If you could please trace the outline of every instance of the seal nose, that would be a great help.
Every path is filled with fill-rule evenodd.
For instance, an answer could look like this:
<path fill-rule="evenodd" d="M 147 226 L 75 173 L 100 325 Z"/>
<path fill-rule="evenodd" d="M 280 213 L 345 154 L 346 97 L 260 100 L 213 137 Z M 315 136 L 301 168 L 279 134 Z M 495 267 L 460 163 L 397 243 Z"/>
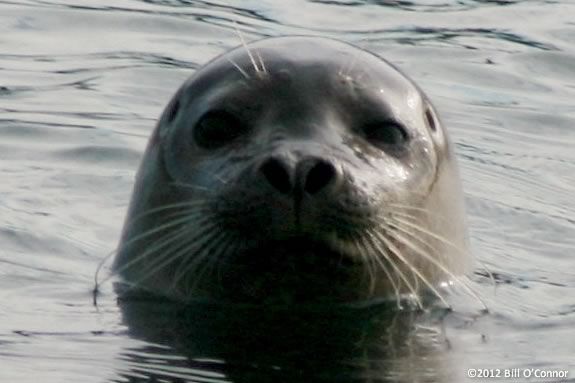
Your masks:
<path fill-rule="evenodd" d="M 264 161 L 261 165 L 259 169 L 265 180 L 275 189 L 283 194 L 288 194 L 293 193 L 301 197 L 303 194 L 314 195 L 334 185 L 338 178 L 338 172 L 334 164 L 327 160 L 319 158 L 306 158 L 295 164 L 295 170 L 290 164 L 278 157 L 271 157 Z"/>

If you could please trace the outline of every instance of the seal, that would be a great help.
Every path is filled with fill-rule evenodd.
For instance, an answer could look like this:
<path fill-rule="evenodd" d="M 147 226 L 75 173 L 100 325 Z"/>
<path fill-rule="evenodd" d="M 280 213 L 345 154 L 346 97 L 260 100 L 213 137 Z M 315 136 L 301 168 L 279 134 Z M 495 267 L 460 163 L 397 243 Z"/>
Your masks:
<path fill-rule="evenodd" d="M 168 104 L 152 134 L 139 169 L 114 268 L 125 286 L 186 302 L 197 300 L 262 304 L 349 303 L 379 298 L 400 300 L 408 294 L 421 304 L 421 295 L 429 291 L 443 300 L 440 284 L 457 279 L 468 263 L 462 194 L 456 161 L 449 139 L 429 99 L 415 83 L 379 56 L 340 41 L 314 37 L 277 37 L 246 44 L 215 58 L 186 81 Z"/>

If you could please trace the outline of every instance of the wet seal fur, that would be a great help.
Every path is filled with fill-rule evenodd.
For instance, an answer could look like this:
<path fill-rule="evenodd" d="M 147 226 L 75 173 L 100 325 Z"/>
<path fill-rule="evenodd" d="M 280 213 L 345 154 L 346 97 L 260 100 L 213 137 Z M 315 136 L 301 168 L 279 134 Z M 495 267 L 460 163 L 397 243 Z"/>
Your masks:
<path fill-rule="evenodd" d="M 382 298 L 400 300 L 408 294 L 421 306 L 421 295 L 427 291 L 443 300 L 440 284 L 454 280 L 466 270 L 468 259 L 461 187 L 456 162 L 447 134 L 430 102 L 418 86 L 385 60 L 367 51 L 336 40 L 313 37 L 281 37 L 261 40 L 236 48 L 210 61 L 181 86 L 162 114 L 142 160 L 114 266 L 128 290 L 140 290 L 186 302 L 201 300 L 255 304 L 346 303 Z"/>

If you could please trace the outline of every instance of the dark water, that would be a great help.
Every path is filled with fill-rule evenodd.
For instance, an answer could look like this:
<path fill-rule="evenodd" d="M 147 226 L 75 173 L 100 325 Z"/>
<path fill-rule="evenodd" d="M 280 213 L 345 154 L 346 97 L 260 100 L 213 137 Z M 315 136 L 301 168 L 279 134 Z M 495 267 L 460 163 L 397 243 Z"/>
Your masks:
<path fill-rule="evenodd" d="M 116 1 L 17 0 L 0 3 L 0 382 L 345 382 L 350 381 L 467 382 L 468 369 L 538 369 L 548 372 L 569 371 L 567 379 L 510 378 L 505 381 L 575 381 L 575 1 L 441 0 L 258 1 L 126 0 Z M 137 164 L 156 118 L 177 86 L 199 66 L 221 52 L 239 44 L 235 25 L 247 39 L 294 34 L 329 36 L 351 42 L 386 57 L 415 79 L 433 99 L 454 139 L 463 175 L 476 270 L 470 277 L 473 288 L 480 293 L 491 311 L 484 315 L 478 302 L 461 291 L 452 296 L 453 312 L 431 312 L 422 318 L 410 312 L 391 313 L 380 308 L 335 312 L 282 312 L 232 311 L 217 307 L 201 306 L 185 309 L 160 302 L 132 302 L 119 309 L 108 282 L 95 308 L 91 294 L 95 269 L 117 242 Z M 487 277 L 484 266 L 494 274 L 495 284 Z"/>

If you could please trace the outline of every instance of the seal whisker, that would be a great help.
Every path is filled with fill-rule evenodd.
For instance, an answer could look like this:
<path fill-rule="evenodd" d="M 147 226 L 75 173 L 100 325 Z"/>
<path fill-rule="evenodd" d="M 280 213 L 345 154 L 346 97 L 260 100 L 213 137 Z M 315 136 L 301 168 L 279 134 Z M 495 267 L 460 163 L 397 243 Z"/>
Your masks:
<path fill-rule="evenodd" d="M 350 60 L 349 60 L 338 70 L 338 74 L 346 80 L 351 80 L 351 78 L 350 74 L 354 67 L 357 61 L 359 53 L 355 52 L 352 56 Z"/>
<path fill-rule="evenodd" d="M 130 240 L 121 246 L 125 246 L 132 244 L 137 241 L 144 239 L 148 236 L 184 223 L 189 222 L 189 220 L 198 217 L 202 218 L 204 216 L 204 212 L 201 210 L 186 209 L 188 210 L 183 210 L 177 211 L 166 216 L 166 218 L 170 218 L 170 220 L 143 233 L 139 234 L 135 237 L 130 238 Z M 144 218 L 142 216 L 137 218 Z"/>
<path fill-rule="evenodd" d="M 428 209 L 415 206 L 400 204 L 394 203 L 390 203 L 389 206 L 390 208 L 402 210 L 407 211 L 419 212 L 423 213 L 428 216 L 431 216 L 436 215 Z"/>
<path fill-rule="evenodd" d="M 438 251 L 433 245 L 425 240 L 415 233 L 410 231 L 403 227 L 401 223 L 390 222 L 390 228 L 396 235 L 396 239 L 401 240 L 407 246 L 418 253 L 422 254 L 428 260 L 437 262 L 436 264 L 438 267 L 441 266 L 442 271 L 446 272 L 448 276 L 453 278 L 457 278 L 455 274 L 447 269 L 447 267 L 432 257 L 428 256 L 426 251 L 412 242 L 403 235 L 406 235 L 418 242 L 429 249 L 435 256 L 440 258 L 445 259 L 445 256 Z"/>
<path fill-rule="evenodd" d="M 372 242 L 374 238 L 370 235 L 362 237 L 361 241 L 366 243 L 364 247 L 371 247 L 373 256 L 369 257 L 381 268 L 388 279 L 393 288 L 396 299 L 397 308 L 402 310 L 403 306 L 401 304 L 401 295 L 400 290 L 397 284 L 391 274 L 387 266 L 380 256 L 389 262 L 389 259 L 385 253 L 385 252 L 375 250 L 377 246 Z"/>
<path fill-rule="evenodd" d="M 487 306 L 483 300 L 476 291 L 471 288 L 470 286 L 448 269 L 445 265 L 441 264 L 438 260 L 433 257 L 429 255 L 422 249 L 414 244 L 406 238 L 402 236 L 399 232 L 405 233 L 415 239 L 421 241 L 421 239 L 416 236 L 398 225 L 393 225 L 396 233 L 395 238 L 401 242 L 405 245 L 409 247 L 423 258 L 430 262 L 437 267 L 441 269 L 444 273 L 455 281 L 463 286 L 465 290 L 466 290 L 483 305 L 485 310 L 489 310 Z M 415 230 L 419 230 L 421 228 L 413 227 Z M 434 248 L 430 248 L 435 252 L 438 253 Z M 422 232 L 426 235 L 428 233 Z"/>
<path fill-rule="evenodd" d="M 419 278 L 439 299 L 449 308 L 451 308 L 449 304 L 443 296 L 429 280 L 410 262 L 402 255 L 400 249 L 396 247 L 390 239 L 381 236 L 381 238 L 392 253 L 409 268 L 416 274 Z"/>
<path fill-rule="evenodd" d="M 494 294 L 497 287 L 497 283 L 495 277 L 491 271 L 486 264 L 482 261 L 478 259 L 477 261 L 481 266 L 481 267 L 487 274 L 494 289 Z"/>
<path fill-rule="evenodd" d="M 388 259 L 390 264 L 400 278 L 405 284 L 415 300 L 418 307 L 423 309 L 423 305 L 417 291 L 408 279 L 405 274 L 393 260 L 389 256 L 388 252 L 393 255 L 397 258 L 400 258 L 400 255 L 388 246 L 389 241 L 380 233 L 376 231 L 371 231 L 370 233 L 374 239 L 379 239 L 379 241 L 374 241 L 374 243 L 380 250 L 380 254 L 382 254 Z M 381 246 L 384 245 L 388 251 L 387 253 Z"/>
<path fill-rule="evenodd" d="M 412 216 L 398 213 L 399 217 L 394 217 L 394 220 L 407 226 L 411 227 L 411 228 L 429 236 L 439 241 L 455 250 L 461 254 L 467 254 L 467 252 L 452 242 L 441 236 L 427 229 L 421 227 L 413 222 L 406 219 L 413 218 L 417 218 Z"/>
<path fill-rule="evenodd" d="M 485 263 L 480 260 L 476 260 L 481 266 L 485 272 L 486 272 L 494 287 L 496 287 L 496 283 L 495 279 L 493 275 Z M 401 208 L 414 210 L 421 211 L 429 215 L 433 216 L 433 214 L 426 209 L 418 208 L 409 206 L 392 204 L 391 207 L 397 207 Z M 419 217 L 410 214 L 394 212 L 392 215 L 398 215 L 407 219 L 411 219 L 414 224 L 418 221 Z M 465 251 L 461 249 L 454 244 L 448 243 L 446 239 L 434 238 L 437 240 L 443 242 L 449 246 L 453 247 L 457 251 L 462 253 L 462 255 L 465 255 Z M 444 217 L 435 216 L 441 220 L 445 220 Z M 429 233 L 426 234 L 430 235 Z"/>
<path fill-rule="evenodd" d="M 171 210 L 171 209 L 194 208 L 199 210 L 206 205 L 207 199 L 199 199 L 192 201 L 188 201 L 180 203 L 168 204 L 153 208 L 149 209 L 130 218 L 126 223 L 129 224 L 133 224 L 142 219 L 146 217 L 155 213 L 159 213 Z"/>
<path fill-rule="evenodd" d="M 141 262 L 144 266 L 138 270 L 138 277 L 132 277 L 130 283 L 130 287 L 139 287 L 157 270 L 161 270 L 168 264 L 172 262 L 169 256 L 169 250 L 161 254 L 159 251 L 169 246 L 170 244 L 179 240 L 187 234 L 185 228 L 181 228 L 173 232 L 168 235 L 162 236 L 159 241 L 155 242 L 153 246 L 147 249 L 132 260 L 131 260 L 129 264 L 122 265 L 122 267 L 117 269 L 115 273 L 125 274 L 128 269 L 134 266 L 138 266 Z M 154 254 L 159 254 L 159 256 L 151 260 L 149 260 L 149 256 Z M 150 261 L 145 263 L 143 261 Z"/>
<path fill-rule="evenodd" d="M 247 72 L 243 69 L 234 61 L 231 58 L 227 57 L 226 56 L 227 61 L 239 71 L 240 73 L 246 80 L 250 80 L 251 78 Z"/>
<path fill-rule="evenodd" d="M 390 204 L 390 207 L 394 209 L 390 215 L 393 217 L 397 216 L 406 218 L 416 222 L 420 222 L 422 217 L 434 220 L 439 224 L 444 225 L 449 223 L 446 217 L 423 208 L 395 205 Z"/>
<path fill-rule="evenodd" d="M 224 185 L 228 184 L 229 181 L 223 178 L 224 175 L 219 174 L 215 174 L 217 175 L 214 175 L 215 179 L 219 181 L 220 181 L 220 183 Z"/>
<path fill-rule="evenodd" d="M 183 222 L 187 221 L 187 219 L 182 219 L 175 221 L 169 222 L 163 225 L 149 230 L 145 232 L 141 233 L 127 241 L 123 243 L 119 247 L 108 254 L 99 264 L 95 274 L 95 289 L 97 290 L 99 285 L 106 282 L 108 280 L 114 275 L 121 272 L 125 267 L 128 267 L 134 263 L 140 262 L 138 258 L 133 259 L 127 263 L 120 269 L 115 270 L 106 277 L 103 280 L 99 281 L 99 273 L 105 261 L 111 256 L 117 253 L 131 245 L 141 240 L 151 236 L 163 230 L 169 229 Z"/>
<path fill-rule="evenodd" d="M 428 248 L 438 257 L 445 260 L 447 259 L 447 252 L 441 252 L 437 249 L 437 245 L 432 244 L 432 241 L 438 241 L 438 240 L 424 233 L 418 232 L 419 236 L 415 233 L 411 232 L 406 228 L 404 223 L 400 222 L 397 218 L 398 216 L 407 219 L 415 224 L 419 219 L 419 217 L 413 215 L 407 214 L 397 214 L 395 211 L 389 218 L 390 229 L 401 230 L 403 233 L 408 235 L 416 240 Z M 425 239 L 421 237 L 426 235 Z M 411 228 L 409 229 L 416 230 Z"/>
<path fill-rule="evenodd" d="M 220 257 L 234 242 L 230 240 L 226 241 L 229 236 L 224 232 L 220 232 L 215 234 L 212 240 L 212 246 L 204 250 L 204 255 L 198 257 L 198 258 L 191 267 L 186 267 L 189 269 L 186 273 L 194 276 L 194 283 L 190 285 L 186 294 L 191 296 L 198 285 L 201 285 L 202 280 L 208 271 L 215 268 L 216 272 L 218 271 L 220 262 Z M 206 265 L 200 270 L 198 270 L 202 263 Z"/>
<path fill-rule="evenodd" d="M 229 182 L 229 177 L 228 179 L 224 178 L 228 176 L 233 173 L 234 173 L 234 169 L 229 169 L 226 171 L 221 171 L 217 173 L 214 173 L 213 176 L 215 181 L 219 181 L 222 185 L 227 185 Z"/>
<path fill-rule="evenodd" d="M 255 52 L 258 58 L 260 65 L 261 71 L 262 69 L 263 74 L 268 74 L 267 71 L 266 67 L 263 60 L 262 56 L 259 51 L 256 50 Z"/>
<path fill-rule="evenodd" d="M 370 85 L 366 85 L 363 81 L 364 77 L 369 76 L 369 72 L 362 69 L 360 73 L 356 73 L 352 78 L 352 72 L 354 69 L 358 60 L 359 60 L 360 50 L 359 52 L 355 52 L 351 58 L 346 65 L 342 65 L 337 74 L 344 79 L 348 84 L 351 84 L 355 87 L 365 89 L 375 90 L 379 91 L 381 87 Z M 347 71 L 345 68 L 347 65 Z"/>
<path fill-rule="evenodd" d="M 174 258 L 178 258 L 182 256 L 193 252 L 194 256 L 187 257 L 192 262 L 183 262 L 178 271 L 174 274 L 172 287 L 175 289 L 182 279 L 187 275 L 205 260 L 209 260 L 210 252 L 213 246 L 218 244 L 217 240 L 225 236 L 225 232 L 212 230 L 211 229 L 199 240 L 194 242 L 180 250 L 178 254 L 172 255 Z M 212 228 L 217 227 L 217 225 L 213 225 Z"/>
<path fill-rule="evenodd" d="M 99 276 L 102 269 L 108 260 L 113 256 L 117 254 L 118 250 L 114 248 L 114 250 L 110 252 L 98 263 L 94 276 L 94 289 L 93 287 L 94 302 L 96 302 L 96 296 L 100 290 L 100 285 L 106 281 L 100 282 L 99 280 Z M 112 274 L 114 273 L 109 273 Z"/>
<path fill-rule="evenodd" d="M 218 275 L 218 282 L 221 287 L 223 279 L 221 273 L 221 266 L 222 262 L 220 258 L 225 254 L 229 253 L 238 248 L 239 244 L 236 240 L 232 239 L 235 238 L 227 232 L 228 236 L 223 236 L 220 243 L 218 243 L 219 247 L 213 250 L 211 266 L 212 268 L 215 267 L 215 272 L 212 272 Z M 197 284 L 201 282 L 201 279 L 204 273 L 200 273 Z M 205 266 L 208 267 L 208 265 Z"/>
<path fill-rule="evenodd" d="M 176 263 L 181 260 L 182 255 L 187 253 L 180 252 L 177 256 L 174 256 L 174 252 L 183 247 L 185 248 L 189 246 L 188 244 L 192 243 L 203 235 L 207 231 L 211 230 L 216 225 L 214 224 L 204 227 L 202 231 L 198 233 L 194 233 L 193 237 L 185 238 L 188 240 L 182 244 L 182 242 L 177 242 L 166 250 L 158 257 L 147 264 L 146 267 L 141 270 L 142 271 L 136 281 L 136 285 L 139 285 L 157 272 L 159 272 L 171 264 Z M 158 242 L 154 247 L 146 251 L 145 258 L 152 254 L 183 237 L 189 235 L 189 228 L 183 227 L 173 236 L 163 241 Z"/>
<path fill-rule="evenodd" d="M 222 262 L 221 258 L 227 255 L 232 255 L 238 250 L 241 245 L 239 238 L 235 235 L 229 234 L 227 238 L 227 243 L 222 241 L 222 250 L 217 254 L 215 262 L 216 264 L 216 274 L 218 278 L 218 282 L 219 286 L 223 285 Z"/>
<path fill-rule="evenodd" d="M 181 227 L 161 236 L 156 240 L 154 242 L 152 246 L 147 248 L 144 252 L 135 257 L 125 264 L 115 270 L 115 274 L 119 274 L 123 273 L 131 267 L 136 266 L 144 261 L 148 260 L 149 256 L 156 253 L 161 250 L 169 246 L 171 243 L 176 242 L 187 235 L 187 230 L 185 227 Z M 152 260 L 144 266 L 143 271 L 155 269 L 158 265 L 163 263 L 163 260 L 170 257 L 165 253 Z"/>
<path fill-rule="evenodd" d="M 245 50 L 254 68 L 256 75 L 260 75 L 261 71 L 253 55 L 244 38 L 241 32 L 237 26 L 237 24 L 234 20 L 234 23 L 235 29 L 243 47 Z"/>
<path fill-rule="evenodd" d="M 170 183 L 170 184 L 174 186 L 179 186 L 190 189 L 194 190 L 198 190 L 204 192 L 208 192 L 209 190 L 210 189 L 204 186 L 194 185 L 187 183 L 179 181 L 175 181 Z"/>
<path fill-rule="evenodd" d="M 147 258 L 151 254 L 176 240 L 181 236 L 186 234 L 190 230 L 184 226 L 174 231 L 169 231 L 154 241 L 154 245 L 148 248 L 142 253 L 132 259 L 115 270 L 115 274 L 124 272 L 123 271 Z M 189 215 L 183 216 L 185 217 L 170 221 L 162 225 L 149 230 L 134 237 L 125 243 L 122 244 L 122 248 L 118 249 L 118 251 L 149 237 L 163 231 L 175 229 L 179 225 L 190 223 Z M 197 220 L 197 223 L 210 222 L 206 217 L 201 217 L 201 219 Z M 108 277 L 103 282 L 110 278 Z"/>
<path fill-rule="evenodd" d="M 362 259 L 365 266 L 365 270 L 368 274 L 369 280 L 369 295 L 373 295 L 375 291 L 376 279 L 375 267 L 374 258 L 367 252 L 362 240 L 361 241 L 362 236 L 356 233 L 356 237 L 352 239 L 353 244 L 355 248 L 355 252 L 359 254 Z M 340 259 L 343 259 L 344 255 L 341 255 Z"/>
<path fill-rule="evenodd" d="M 488 307 L 484 301 L 476 291 L 467 283 L 461 278 L 457 276 L 444 266 L 435 259 L 427 254 L 423 249 L 414 247 L 413 243 L 410 243 L 408 239 L 402 236 L 397 236 L 396 239 L 401 242 L 410 247 L 415 251 L 422 257 L 429 261 L 433 264 L 439 268 L 444 272 L 454 281 L 459 284 L 473 297 L 478 300 L 481 305 L 483 306 L 484 310 L 489 311 Z"/>
<path fill-rule="evenodd" d="M 438 258 L 445 258 L 446 254 L 440 252 L 428 243 L 418 236 L 408 231 L 400 225 L 407 225 L 412 229 L 417 230 L 420 234 L 425 235 L 442 243 L 453 249 L 462 256 L 466 256 L 467 252 L 445 238 L 416 224 L 418 219 L 417 217 L 405 214 L 399 215 L 405 219 L 409 219 L 413 221 L 402 220 L 401 218 L 394 218 L 396 222 L 393 227 L 416 239 L 421 243 L 429 247 L 436 254 Z M 486 305 L 476 292 L 473 291 L 470 287 L 466 285 L 466 289 L 475 297 L 480 300 L 483 306 L 487 309 Z M 463 285 L 465 283 L 459 280 L 454 273 L 450 272 L 450 276 Z M 487 273 L 492 279 L 492 275 L 483 263 L 479 262 Z M 430 262 L 436 259 L 430 258 Z M 444 268 L 448 270 L 450 269 Z"/>

